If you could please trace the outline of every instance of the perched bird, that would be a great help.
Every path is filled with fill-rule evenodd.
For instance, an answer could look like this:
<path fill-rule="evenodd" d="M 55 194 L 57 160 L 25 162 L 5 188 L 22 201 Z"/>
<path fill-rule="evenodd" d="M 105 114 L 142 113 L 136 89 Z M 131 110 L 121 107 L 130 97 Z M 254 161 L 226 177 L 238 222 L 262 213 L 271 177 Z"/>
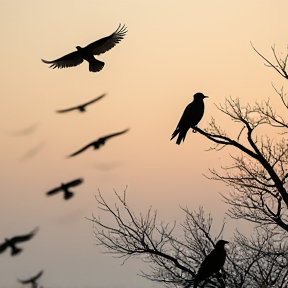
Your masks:
<path fill-rule="evenodd" d="M 84 182 L 82 178 L 78 178 L 80 179 L 77 179 L 67 183 L 61 183 L 61 186 L 58 187 L 54 189 L 47 192 L 46 195 L 51 196 L 49 195 L 53 195 L 61 191 L 65 192 L 64 193 L 64 199 L 67 200 L 73 197 L 74 193 L 70 191 L 69 190 L 70 187 L 74 187 L 79 185 Z"/>
<path fill-rule="evenodd" d="M 70 108 L 62 110 L 58 110 L 55 112 L 62 113 L 63 113 L 75 110 L 79 110 L 81 112 L 85 112 L 86 110 L 86 106 L 87 106 L 99 100 L 105 96 L 107 94 L 104 94 L 90 101 L 80 105 Z"/>
<path fill-rule="evenodd" d="M 172 135 L 170 140 L 172 140 L 174 137 L 178 135 L 178 137 L 176 143 L 176 144 L 180 145 L 181 141 L 185 142 L 184 141 L 187 133 L 189 129 L 195 127 L 199 122 L 202 118 L 204 113 L 204 103 L 203 99 L 208 97 L 199 92 L 194 95 L 194 100 L 186 107 L 180 120 L 175 130 Z"/>
<path fill-rule="evenodd" d="M 120 132 L 112 134 L 105 136 L 102 137 L 93 142 L 90 143 L 74 153 L 68 156 L 68 157 L 72 157 L 77 155 L 84 151 L 90 147 L 94 147 L 94 149 L 99 149 L 100 147 L 100 146 L 105 144 L 107 140 L 113 137 L 126 133 L 129 129 L 127 129 Z"/>
<path fill-rule="evenodd" d="M 25 280 L 21 280 L 17 279 L 19 283 L 24 284 L 30 284 L 31 282 L 31 287 L 33 288 L 37 288 L 38 286 L 36 280 L 38 280 L 42 275 L 44 271 L 42 269 L 36 276 L 32 277 L 29 279 Z"/>
<path fill-rule="evenodd" d="M 223 240 L 219 240 L 216 244 L 215 249 L 210 252 L 206 257 L 202 263 L 195 277 L 194 282 L 194 288 L 196 288 L 201 281 L 205 280 L 211 276 L 215 273 L 219 272 L 220 270 L 223 266 L 225 262 L 226 256 L 225 244 L 227 244 L 230 242 Z"/>
<path fill-rule="evenodd" d="M 14 256 L 20 253 L 23 249 L 21 248 L 16 247 L 16 245 L 18 242 L 22 242 L 30 240 L 36 233 L 39 229 L 37 228 L 36 227 L 33 231 L 28 234 L 19 236 L 16 236 L 10 239 L 6 238 L 5 237 L 5 242 L 2 244 L 0 244 L 0 253 L 4 252 L 6 249 L 6 248 L 10 247 L 11 249 L 11 256 Z"/>
<path fill-rule="evenodd" d="M 127 32 L 127 29 L 124 24 L 123 27 L 120 23 L 115 32 L 108 36 L 91 43 L 85 47 L 76 46 L 77 51 L 72 52 L 53 61 L 49 61 L 41 59 L 45 64 L 52 64 L 48 67 L 57 68 L 65 68 L 77 66 L 81 64 L 85 59 L 89 64 L 89 72 L 99 72 L 104 67 L 105 63 L 96 59 L 95 59 L 93 55 L 99 55 L 111 49 L 118 43 L 123 39 Z"/>

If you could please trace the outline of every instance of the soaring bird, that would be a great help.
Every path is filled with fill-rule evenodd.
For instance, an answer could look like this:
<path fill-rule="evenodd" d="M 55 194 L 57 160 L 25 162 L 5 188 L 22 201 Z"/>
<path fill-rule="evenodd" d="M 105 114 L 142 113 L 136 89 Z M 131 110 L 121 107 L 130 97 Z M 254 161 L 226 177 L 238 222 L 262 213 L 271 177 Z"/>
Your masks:
<path fill-rule="evenodd" d="M 215 249 L 210 252 L 206 257 L 202 263 L 195 277 L 194 282 L 194 288 L 198 288 L 197 287 L 200 282 L 205 280 L 211 276 L 215 273 L 219 272 L 220 270 L 223 266 L 225 262 L 226 256 L 226 251 L 224 247 L 224 245 L 230 242 L 223 240 L 219 240 L 216 244 Z"/>
<path fill-rule="evenodd" d="M 127 129 L 120 132 L 104 136 L 100 138 L 95 141 L 90 143 L 74 153 L 68 156 L 68 157 L 72 157 L 77 155 L 81 153 L 90 147 L 94 147 L 94 149 L 99 149 L 101 145 L 104 145 L 108 139 L 109 139 L 116 136 L 126 133 L 129 129 Z"/>
<path fill-rule="evenodd" d="M 179 135 L 178 136 L 176 143 L 176 144 L 180 145 L 181 141 L 185 142 L 184 141 L 187 133 L 189 129 L 190 128 L 194 128 L 199 122 L 202 118 L 204 113 L 204 103 L 203 99 L 209 97 L 199 92 L 194 95 L 194 100 L 186 107 L 180 120 L 175 130 L 172 135 L 170 140 L 172 140 L 175 136 Z"/>
<path fill-rule="evenodd" d="M 74 187 L 80 185 L 82 182 L 83 184 L 83 179 L 81 178 L 74 180 L 67 183 L 61 183 L 61 185 L 59 187 L 55 188 L 54 189 L 47 192 L 46 195 L 51 196 L 49 195 L 53 195 L 61 191 L 65 192 L 64 193 L 64 199 L 67 200 L 71 198 L 74 194 L 73 192 L 69 191 L 70 186 L 71 187 Z"/>
<path fill-rule="evenodd" d="M 31 282 L 31 287 L 33 288 L 37 288 L 38 285 L 37 284 L 36 280 L 38 280 L 42 275 L 44 271 L 42 269 L 37 275 L 26 280 L 21 280 L 17 279 L 19 283 L 24 284 L 30 284 Z"/>
<path fill-rule="evenodd" d="M 99 100 L 105 96 L 107 94 L 102 94 L 102 95 L 90 101 L 80 105 L 70 108 L 62 110 L 58 110 L 55 112 L 62 113 L 63 113 L 75 110 L 79 110 L 81 112 L 85 112 L 86 110 L 86 106 L 87 106 Z"/>
<path fill-rule="evenodd" d="M 20 253 L 23 249 L 21 248 L 16 247 L 16 245 L 18 242 L 22 242 L 30 240 L 37 232 L 40 229 L 36 228 L 33 231 L 28 234 L 14 237 L 9 239 L 7 238 L 5 238 L 5 242 L 2 244 L 0 244 L 0 253 L 4 252 L 6 249 L 6 248 L 10 247 L 11 249 L 11 256 L 14 256 Z"/>
<path fill-rule="evenodd" d="M 45 64 L 52 64 L 48 67 L 57 68 L 65 68 L 77 66 L 81 64 L 85 59 L 89 64 L 89 72 L 99 72 L 104 67 L 105 63 L 96 59 L 95 59 L 93 55 L 99 55 L 111 49 L 118 43 L 123 39 L 127 32 L 127 29 L 124 24 L 123 27 L 120 23 L 115 32 L 108 36 L 91 43 L 85 47 L 76 46 L 77 51 L 72 52 L 53 61 L 49 61 L 41 59 Z"/>

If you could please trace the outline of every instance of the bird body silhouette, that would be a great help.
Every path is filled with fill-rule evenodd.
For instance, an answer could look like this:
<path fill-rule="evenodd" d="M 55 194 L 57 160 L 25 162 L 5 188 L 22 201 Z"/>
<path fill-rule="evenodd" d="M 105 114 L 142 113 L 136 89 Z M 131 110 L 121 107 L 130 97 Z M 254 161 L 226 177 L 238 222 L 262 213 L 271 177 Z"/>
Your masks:
<path fill-rule="evenodd" d="M 187 132 L 191 127 L 192 129 L 199 123 L 203 116 L 204 112 L 204 103 L 203 99 L 209 97 L 199 92 L 194 95 L 194 100 L 186 107 L 180 120 L 175 130 L 172 135 L 170 140 L 171 140 L 178 135 L 177 142 L 175 143 L 179 145 L 182 141 L 184 142 Z"/>
<path fill-rule="evenodd" d="M 74 153 L 68 156 L 68 157 L 72 157 L 77 155 L 81 153 L 90 147 L 94 147 L 94 149 L 98 149 L 101 147 L 99 146 L 105 145 L 106 141 L 111 138 L 125 133 L 130 129 L 126 129 L 126 130 L 105 136 L 102 137 L 93 142 L 90 143 Z"/>
<path fill-rule="evenodd" d="M 9 246 L 11 249 L 11 256 L 14 256 L 20 253 L 23 249 L 21 248 L 16 247 L 16 244 L 19 242 L 24 242 L 29 240 L 35 235 L 38 230 L 38 227 L 28 234 L 14 237 L 9 239 L 7 238 L 5 238 L 5 242 L 1 244 L 0 245 L 0 253 L 4 252 Z"/>
<path fill-rule="evenodd" d="M 81 178 L 74 180 L 67 183 L 61 183 L 61 186 L 58 187 L 45 193 L 49 196 L 52 195 L 53 195 L 61 191 L 65 192 L 64 193 L 64 196 L 63 196 L 66 201 L 72 197 L 73 197 L 74 193 L 70 191 L 69 190 L 70 187 L 74 187 L 80 185 L 82 182 L 83 184 L 83 179 Z"/>
<path fill-rule="evenodd" d="M 31 284 L 31 287 L 33 288 L 37 288 L 37 286 L 38 286 L 36 281 L 41 277 L 44 271 L 42 269 L 37 275 L 26 280 L 21 280 L 17 279 L 19 283 L 24 284 Z"/>
<path fill-rule="evenodd" d="M 75 110 L 79 110 L 81 112 L 85 112 L 86 110 L 86 106 L 87 106 L 103 98 L 106 94 L 102 94 L 102 95 L 90 101 L 80 105 L 70 108 L 61 110 L 57 110 L 56 112 L 61 113 L 63 113 Z"/>
<path fill-rule="evenodd" d="M 41 59 L 45 64 L 52 64 L 48 67 L 55 68 L 65 68 L 77 66 L 81 64 L 85 59 L 89 64 L 89 72 L 99 72 L 104 67 L 105 63 L 101 61 L 94 58 L 94 55 L 99 55 L 106 52 L 114 47 L 118 43 L 123 39 L 127 32 L 127 29 L 124 24 L 123 27 L 120 23 L 115 32 L 108 36 L 95 41 L 91 43 L 85 47 L 76 46 L 77 51 L 72 52 L 66 55 L 55 60 L 49 61 Z"/>
<path fill-rule="evenodd" d="M 224 240 L 220 240 L 215 244 L 215 249 L 210 252 L 206 257 L 202 263 L 195 277 L 194 282 L 194 288 L 197 288 L 198 284 L 211 276 L 215 273 L 219 272 L 220 270 L 223 266 L 225 262 L 226 258 L 226 251 L 224 247 L 224 245 L 230 242 Z"/>

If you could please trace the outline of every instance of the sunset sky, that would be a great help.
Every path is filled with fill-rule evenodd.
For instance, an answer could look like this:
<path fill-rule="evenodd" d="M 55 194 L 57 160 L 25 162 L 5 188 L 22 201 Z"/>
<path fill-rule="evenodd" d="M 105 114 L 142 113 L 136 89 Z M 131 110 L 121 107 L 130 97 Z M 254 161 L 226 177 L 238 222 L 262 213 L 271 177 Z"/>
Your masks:
<path fill-rule="evenodd" d="M 244 104 L 271 98 L 276 110 L 279 103 L 271 84 L 281 88 L 286 82 L 273 69 L 265 67 L 262 60 L 251 47 L 250 42 L 269 59 L 273 59 L 271 46 L 275 44 L 277 51 L 285 53 L 287 45 L 288 5 L 287 0 L 233 0 L 142 1 L 130 0 L 16 1 L 0 0 L 1 57 L 0 114 L 0 243 L 7 237 L 28 233 L 36 227 L 41 228 L 35 238 L 20 246 L 25 249 L 19 256 L 11 257 L 8 251 L 0 255 L 0 288 L 22 287 L 16 280 L 28 278 L 45 269 L 40 285 L 53 288 L 113 288 L 152 287 L 156 285 L 136 275 L 140 268 L 149 271 L 149 267 L 138 260 L 131 260 L 121 266 L 122 261 L 100 253 L 100 247 L 96 246 L 92 223 L 84 218 L 92 214 L 106 216 L 98 210 L 95 195 L 99 190 L 111 205 L 116 201 L 113 189 L 121 194 L 127 185 L 128 204 L 135 213 L 144 213 L 151 205 L 158 210 L 159 222 L 181 221 L 185 217 L 179 206 L 185 206 L 196 211 L 201 204 L 207 213 L 211 212 L 215 222 L 215 231 L 219 228 L 228 208 L 222 201 L 219 192 L 226 193 L 230 188 L 206 178 L 202 174 L 209 175 L 209 168 L 217 168 L 230 162 L 228 150 L 206 152 L 211 143 L 198 133 L 189 132 L 184 143 L 179 146 L 169 140 L 187 104 L 191 102 L 194 93 L 201 92 L 210 97 L 205 100 L 205 114 L 198 127 L 205 128 L 212 116 L 233 137 L 237 137 L 238 126 L 218 111 L 214 104 L 223 103 L 227 97 L 239 97 Z M 76 45 L 84 46 L 115 31 L 120 23 L 126 24 L 128 31 L 124 39 L 111 50 L 97 57 L 106 64 L 100 73 L 89 73 L 87 62 L 69 69 L 52 69 L 40 59 L 53 60 L 75 50 Z M 45 192 L 78 177 L 84 177 L 84 184 L 75 188 L 75 197 L 65 202 L 60 194 L 47 198 Z M 99 150 L 90 149 L 73 158 L 66 158 L 69 154 L 101 136 L 120 131 L 130 127 L 129 133 L 110 140 Z M 87 113 L 72 112 L 57 115 L 56 110 L 72 107 L 90 100 L 105 93 L 105 97 L 87 108 Z M 222 237 L 228 241 L 237 227 L 245 233 L 245 223 L 230 220 L 226 215 L 227 226 Z"/>

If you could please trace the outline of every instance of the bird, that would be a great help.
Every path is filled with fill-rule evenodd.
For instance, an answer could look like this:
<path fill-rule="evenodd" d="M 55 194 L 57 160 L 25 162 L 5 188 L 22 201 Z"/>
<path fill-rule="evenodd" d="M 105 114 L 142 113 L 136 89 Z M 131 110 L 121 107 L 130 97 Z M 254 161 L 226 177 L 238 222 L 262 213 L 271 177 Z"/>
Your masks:
<path fill-rule="evenodd" d="M 215 249 L 210 252 L 206 257 L 200 266 L 200 267 L 194 279 L 194 288 L 197 288 L 198 284 L 211 276 L 215 273 L 219 272 L 220 270 L 223 266 L 225 262 L 226 258 L 226 251 L 224 247 L 226 243 L 227 245 L 229 242 L 224 240 L 220 240 L 215 244 Z"/>
<path fill-rule="evenodd" d="M 27 241 L 34 237 L 34 236 L 37 232 L 40 229 L 36 228 L 33 231 L 28 234 L 14 237 L 9 239 L 7 238 L 5 238 L 5 242 L 1 244 L 0 245 L 0 253 L 3 253 L 9 246 L 11 249 L 11 256 L 14 256 L 20 253 L 23 249 L 21 248 L 16 247 L 16 245 L 18 242 L 22 242 Z"/>
<path fill-rule="evenodd" d="M 97 139 L 96 141 L 90 143 L 74 153 L 68 156 L 68 157 L 72 157 L 77 155 L 81 153 L 90 147 L 94 147 L 94 149 L 99 149 L 101 145 L 105 145 L 106 141 L 111 138 L 125 133 L 130 129 L 125 129 L 127 130 L 123 130 L 123 131 L 108 135 L 102 137 Z"/>
<path fill-rule="evenodd" d="M 89 63 L 89 72 L 99 72 L 104 67 L 105 63 L 101 61 L 96 59 L 93 55 L 99 55 L 111 49 L 118 43 L 123 39 L 127 32 L 127 28 L 124 24 L 122 27 L 120 23 L 115 32 L 108 36 L 95 41 L 91 43 L 85 47 L 76 46 L 77 51 L 72 52 L 61 57 L 55 60 L 49 61 L 41 59 L 45 64 L 52 64 L 48 67 L 53 69 L 57 68 L 59 69 L 78 66 L 85 60 Z"/>
<path fill-rule="evenodd" d="M 74 187 L 79 185 L 85 181 L 81 178 L 65 183 L 61 183 L 61 185 L 59 187 L 55 188 L 54 189 L 47 192 L 46 193 L 47 196 L 53 195 L 61 191 L 65 192 L 63 196 L 65 200 L 71 199 L 69 198 L 73 197 L 74 193 L 70 191 L 69 190 L 70 187 Z"/>
<path fill-rule="evenodd" d="M 189 128 L 193 128 L 199 123 L 203 116 L 204 112 L 204 103 L 203 99 L 209 97 L 207 96 L 206 96 L 202 93 L 199 92 L 194 95 L 194 100 L 186 107 L 178 124 L 176 128 L 171 137 L 170 142 L 174 137 L 178 136 L 176 143 L 176 144 L 180 145 L 181 141 L 185 142 L 184 141 Z"/>
<path fill-rule="evenodd" d="M 24 284 L 30 284 L 31 282 L 31 287 L 33 288 L 37 288 L 38 285 L 37 284 L 36 280 L 38 280 L 42 275 L 44 271 L 42 269 L 37 275 L 26 280 L 21 280 L 17 279 L 19 283 Z"/>
<path fill-rule="evenodd" d="M 102 95 L 90 101 L 80 105 L 70 108 L 61 110 L 57 110 L 56 112 L 61 113 L 63 113 L 75 110 L 79 110 L 81 112 L 85 112 L 86 110 L 86 106 L 87 106 L 103 98 L 106 94 L 102 94 Z"/>

